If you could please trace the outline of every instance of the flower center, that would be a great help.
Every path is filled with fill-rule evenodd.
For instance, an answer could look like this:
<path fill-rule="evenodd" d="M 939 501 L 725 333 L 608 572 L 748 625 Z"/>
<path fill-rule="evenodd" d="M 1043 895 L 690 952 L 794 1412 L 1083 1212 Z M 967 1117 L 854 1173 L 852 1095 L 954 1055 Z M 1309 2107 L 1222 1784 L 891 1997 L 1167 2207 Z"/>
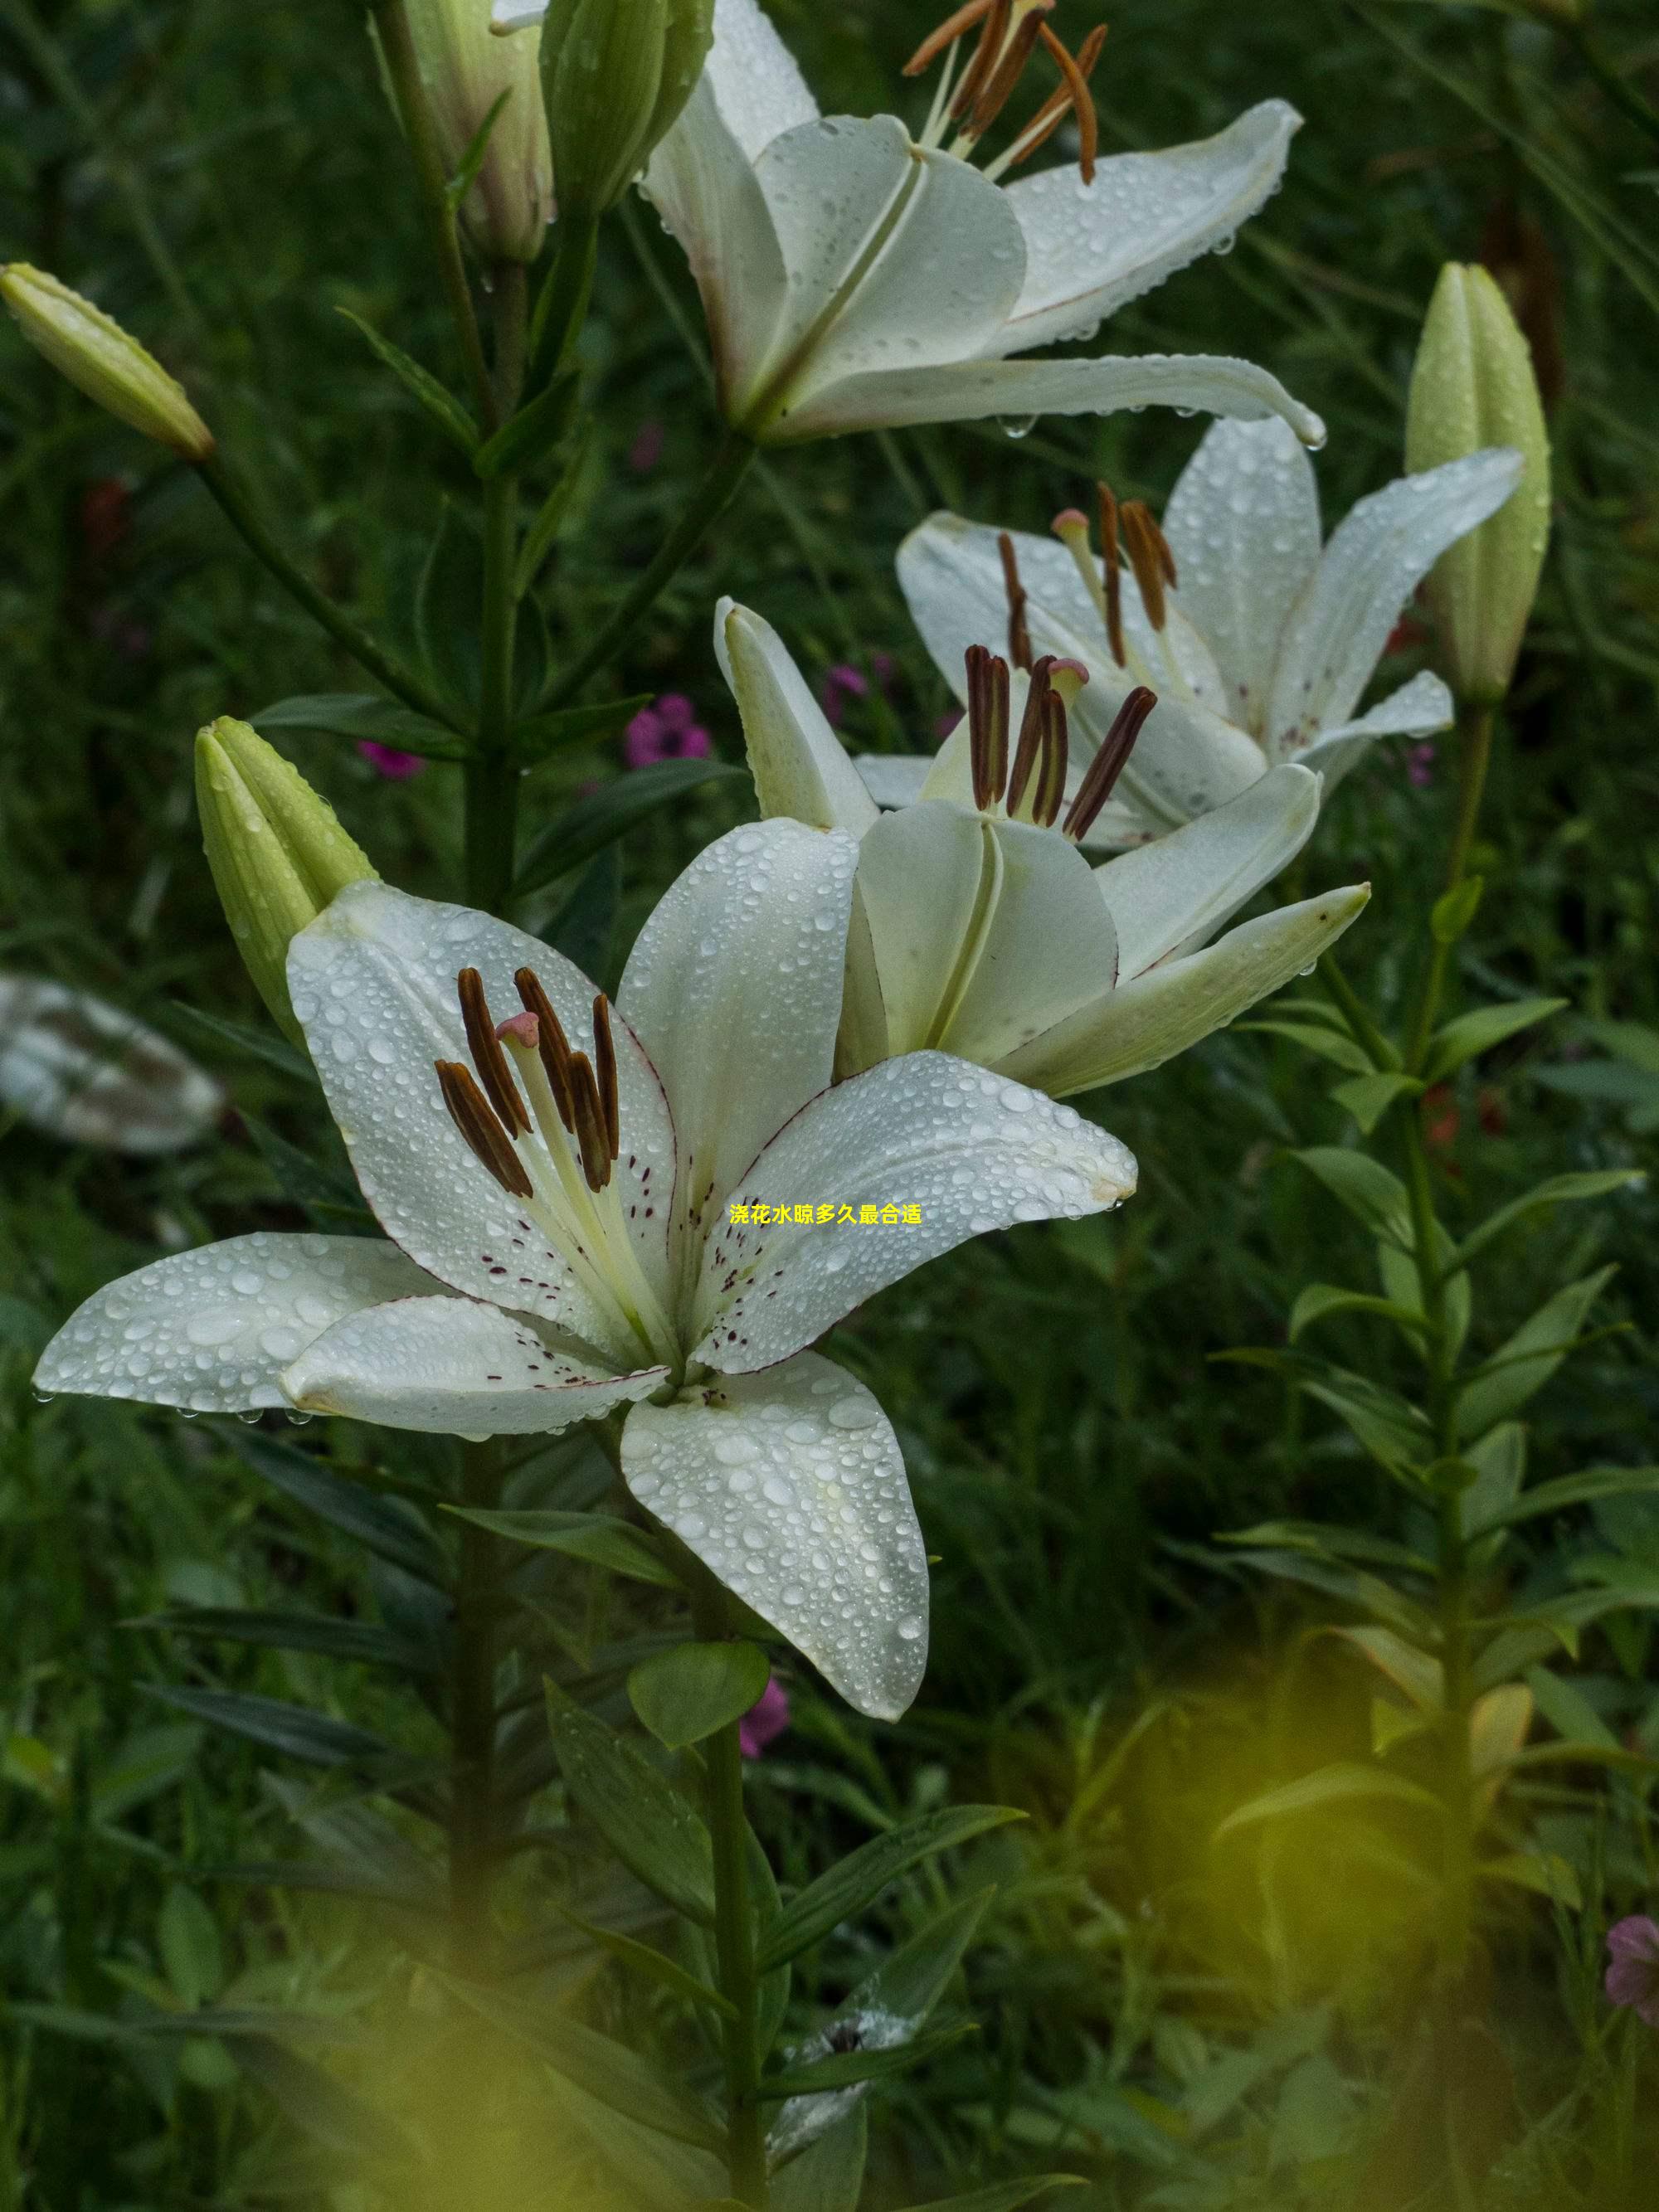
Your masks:
<path fill-rule="evenodd" d="M 1008 662 L 979 644 L 966 653 L 969 757 L 975 805 L 981 812 L 1051 827 L 1060 816 L 1070 758 L 1068 708 L 1088 678 L 1080 664 L 1045 654 L 1031 664 L 1021 726 L 1010 768 L 1011 685 Z M 1139 685 L 1126 697 L 1065 814 L 1060 834 L 1080 843 L 1109 799 L 1157 698 L 1150 689 Z M 1005 538 L 1006 561 L 1012 564 L 1012 545 Z"/>
<path fill-rule="evenodd" d="M 678 1358 L 676 1333 L 644 1271 L 614 1174 L 621 1147 L 618 1077 L 609 1001 L 602 992 L 592 1001 L 592 1053 L 574 1050 L 539 977 L 527 967 L 514 977 L 524 1011 L 496 1024 L 477 969 L 459 972 L 456 984 L 472 1064 L 434 1062 L 442 1098 L 460 1135 L 492 1178 L 532 1214 L 630 1347 L 636 1341 L 653 1359 Z"/>
<path fill-rule="evenodd" d="M 1102 552 L 1097 567 L 1087 519 L 1079 508 L 1067 508 L 1054 517 L 1050 530 L 1066 546 L 1100 615 L 1113 659 L 1120 668 L 1130 669 L 1145 682 L 1153 672 L 1125 634 L 1121 607 L 1121 569 L 1126 558 L 1134 577 L 1142 608 L 1157 640 L 1161 686 L 1191 702 L 1194 690 L 1180 664 L 1170 631 L 1168 592 L 1178 585 L 1177 568 L 1167 540 L 1146 501 L 1118 501 L 1104 481 L 1097 485 Z"/>
<path fill-rule="evenodd" d="M 926 148 L 945 144 L 957 157 L 969 159 L 1009 101 L 1034 52 L 1040 47 L 1059 71 L 1060 83 L 986 170 L 993 179 L 1028 160 L 1071 114 L 1077 120 L 1079 170 L 1085 185 L 1093 181 L 1098 140 L 1097 118 L 1088 84 L 1106 39 L 1105 24 L 1094 27 L 1074 57 L 1045 21 L 1056 0 L 966 0 L 926 38 L 903 69 L 907 77 L 922 75 L 943 54 L 945 65 L 929 117 L 918 142 Z M 976 29 L 978 34 L 964 68 L 957 76 L 960 46 Z"/>

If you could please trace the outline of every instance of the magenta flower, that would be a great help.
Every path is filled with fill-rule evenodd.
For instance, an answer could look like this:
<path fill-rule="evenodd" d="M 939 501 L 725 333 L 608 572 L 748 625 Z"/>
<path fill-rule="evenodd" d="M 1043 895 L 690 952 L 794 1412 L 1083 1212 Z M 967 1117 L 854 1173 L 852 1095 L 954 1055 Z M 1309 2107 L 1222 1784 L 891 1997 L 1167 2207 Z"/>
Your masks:
<path fill-rule="evenodd" d="M 637 474 L 647 474 L 654 469 L 663 453 L 666 434 L 662 422 L 649 419 L 641 426 L 629 450 L 627 462 L 629 470 Z"/>
<path fill-rule="evenodd" d="M 790 1704 L 787 1692 L 774 1674 L 757 1704 L 739 1723 L 739 1747 L 744 1758 L 759 1759 L 771 1742 L 788 1729 L 791 1724 Z"/>
<path fill-rule="evenodd" d="M 1608 1930 L 1607 1940 L 1610 1962 L 1605 1976 L 1606 1996 L 1615 2007 L 1632 2008 L 1647 2026 L 1659 2027 L 1659 1923 L 1646 1915 L 1636 1915 L 1623 1919 Z"/>
<path fill-rule="evenodd" d="M 382 778 L 393 781 L 407 781 L 424 772 L 427 763 L 422 757 L 371 740 L 360 740 L 356 747 L 359 755 L 371 764 Z"/>
<path fill-rule="evenodd" d="M 1415 788 L 1426 788 L 1432 783 L 1436 749 L 1432 743 L 1422 743 L 1409 748 L 1407 754 L 1407 768 L 1409 782 Z"/>
<path fill-rule="evenodd" d="M 831 667 L 823 679 L 821 697 L 825 715 L 833 728 L 841 727 L 848 704 L 868 696 L 871 684 L 863 669 L 848 662 Z M 894 679 L 894 664 L 890 654 L 878 651 L 868 656 L 869 666 L 883 695 L 890 696 Z"/>
<path fill-rule="evenodd" d="M 665 694 L 634 716 L 626 727 L 623 742 L 624 764 L 635 769 L 669 760 L 707 757 L 712 750 L 708 732 L 696 720 L 694 702 L 680 693 Z"/>

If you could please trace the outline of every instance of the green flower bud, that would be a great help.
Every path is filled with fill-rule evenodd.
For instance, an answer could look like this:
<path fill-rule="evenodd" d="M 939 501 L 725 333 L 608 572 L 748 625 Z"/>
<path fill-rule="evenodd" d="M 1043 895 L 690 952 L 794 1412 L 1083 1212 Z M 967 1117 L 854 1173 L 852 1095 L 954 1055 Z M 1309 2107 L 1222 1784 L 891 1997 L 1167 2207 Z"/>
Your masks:
<path fill-rule="evenodd" d="M 492 36 L 489 0 L 403 0 L 410 41 L 437 134 L 439 151 L 447 173 L 455 177 L 495 103 L 507 96 L 490 128 L 483 162 L 459 208 L 460 219 L 479 255 L 486 259 L 532 262 L 540 252 L 553 212 L 553 174 L 546 118 L 541 100 L 535 40 Z M 379 37 L 371 18 L 370 30 L 379 52 Z"/>
<path fill-rule="evenodd" d="M 1443 268 L 1428 312 L 1410 388 L 1406 441 L 1407 465 L 1414 473 L 1495 444 L 1515 448 L 1525 465 L 1520 483 L 1501 509 L 1443 555 L 1431 574 L 1426 592 L 1438 626 L 1446 675 L 1459 696 L 1474 704 L 1495 705 L 1506 693 L 1534 601 L 1549 534 L 1551 484 L 1549 440 L 1529 349 L 1497 283 L 1485 268 L 1452 264 Z"/>
<path fill-rule="evenodd" d="M 0 293 L 27 339 L 79 390 L 118 418 L 196 463 L 204 460 L 214 451 L 215 439 L 196 411 L 183 387 L 114 320 L 50 274 L 15 262 L 0 270 Z"/>
<path fill-rule="evenodd" d="M 333 811 L 289 763 L 245 723 L 224 717 L 198 732 L 196 745 L 196 786 L 205 850 L 223 908 L 248 970 L 278 1026 L 303 1047 L 304 1037 L 292 1011 L 285 979 L 289 943 L 349 884 L 379 875 L 362 850 L 342 828 Z"/>
<path fill-rule="evenodd" d="M 552 0 L 542 25 L 541 68 L 562 215 L 580 221 L 594 221 L 617 204 L 684 108 L 705 64 L 713 34 L 713 0 Z"/>

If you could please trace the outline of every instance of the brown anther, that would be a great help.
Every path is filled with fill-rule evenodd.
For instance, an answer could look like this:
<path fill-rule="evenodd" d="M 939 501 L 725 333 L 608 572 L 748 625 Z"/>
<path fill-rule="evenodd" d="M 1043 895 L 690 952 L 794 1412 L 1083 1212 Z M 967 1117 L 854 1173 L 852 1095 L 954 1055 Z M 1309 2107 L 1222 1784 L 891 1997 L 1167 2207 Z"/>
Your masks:
<path fill-rule="evenodd" d="M 981 34 L 973 55 L 947 111 L 953 120 L 961 120 L 973 106 L 994 65 L 1006 39 L 1013 0 L 994 0 L 981 26 Z"/>
<path fill-rule="evenodd" d="M 1046 694 L 1043 708 L 1043 724 L 1036 785 L 1031 805 L 1032 820 L 1041 827 L 1052 827 L 1062 806 L 1069 760 L 1069 734 L 1066 707 L 1060 693 L 1052 688 Z"/>
<path fill-rule="evenodd" d="M 945 51 L 992 9 L 997 0 L 967 0 L 967 4 L 958 8 L 925 39 L 903 67 L 902 73 L 907 78 L 921 75 Z"/>
<path fill-rule="evenodd" d="M 1131 690 L 1121 706 L 1106 736 L 1084 777 L 1062 826 L 1064 836 L 1080 843 L 1111 794 L 1145 723 L 1157 702 L 1157 695 L 1143 685 Z"/>
<path fill-rule="evenodd" d="M 1007 788 L 1006 807 L 1010 817 L 1016 815 L 1042 750 L 1048 729 L 1048 700 L 1051 696 L 1050 674 L 1054 657 L 1046 654 L 1033 664 L 1025 708 Z"/>
<path fill-rule="evenodd" d="M 1061 98 L 1075 112 L 1079 135 L 1079 161 L 1083 181 L 1088 185 L 1093 182 L 1098 143 L 1097 118 L 1081 58 L 1075 58 L 1045 23 L 1039 22 L 1038 35 L 1045 49 L 1062 73 Z M 1093 52 L 1086 43 L 1083 52 L 1089 55 L 1088 67 L 1091 70 L 1104 40 L 1105 27 L 1100 25 L 1091 37 Z"/>
<path fill-rule="evenodd" d="M 444 1103 L 459 1133 L 477 1158 L 503 1190 L 520 1199 L 533 1196 L 533 1186 L 507 1134 L 471 1070 L 460 1062 L 435 1061 L 434 1065 Z"/>
<path fill-rule="evenodd" d="M 975 805 L 983 811 L 1000 799 L 1007 775 L 1009 720 L 1009 674 L 1007 662 L 980 644 L 967 648 L 966 665 L 970 760 Z"/>
<path fill-rule="evenodd" d="M 1166 585 L 1174 583 L 1174 561 L 1157 522 L 1143 501 L 1125 501 L 1121 514 L 1126 548 L 1149 622 L 1155 631 L 1162 632 L 1167 623 Z"/>
<path fill-rule="evenodd" d="M 1119 668 L 1127 665 L 1127 659 L 1121 617 L 1121 592 L 1119 508 L 1110 485 L 1101 480 L 1097 486 L 1102 542 L 1107 628 L 1109 648 Z"/>
<path fill-rule="evenodd" d="M 1025 127 L 1008 159 L 1011 168 L 1024 165 L 1048 140 L 1069 114 L 1075 113 L 1079 123 L 1080 161 L 1087 161 L 1083 167 L 1084 181 L 1091 182 L 1097 149 L 1098 126 L 1092 99 L 1086 88 L 1106 40 L 1106 25 L 1101 24 L 1090 33 L 1072 65 L 1083 88 L 1080 99 L 1069 74 Z"/>
<path fill-rule="evenodd" d="M 597 1193 L 604 1189 L 611 1180 L 612 1159 L 603 1105 L 592 1064 L 583 1053 L 573 1053 L 569 1063 L 575 1137 L 580 1149 L 585 1177 L 591 1190 Z"/>
<path fill-rule="evenodd" d="M 537 1046 L 556 1110 L 566 1131 L 574 1133 L 574 1113 L 569 1073 L 571 1052 L 565 1033 L 539 977 L 528 967 L 515 972 L 514 982 L 526 1011 L 538 1018 Z"/>
<path fill-rule="evenodd" d="M 1000 533 L 998 541 L 1008 607 L 1008 657 L 1015 666 L 1029 671 L 1032 664 L 1032 647 L 1024 614 L 1029 599 L 1020 578 L 1012 536 L 1006 532 Z"/>
<path fill-rule="evenodd" d="M 610 1004 L 605 994 L 597 994 L 593 1004 L 594 1064 L 610 1157 L 613 1162 L 620 1152 L 619 1106 L 617 1066 L 611 1028 Z"/>
<path fill-rule="evenodd" d="M 458 975 L 457 987 L 466 1035 L 475 1068 L 498 1117 L 511 1134 L 526 1133 L 533 1127 L 495 1030 L 480 975 L 477 969 L 466 968 Z"/>
<path fill-rule="evenodd" d="M 1005 50 L 975 102 L 964 127 L 975 139 L 983 136 L 1002 111 L 1023 73 L 1038 40 L 1042 17 L 1054 4 L 1054 0 L 1025 0 L 1029 9 L 1014 29 Z"/>

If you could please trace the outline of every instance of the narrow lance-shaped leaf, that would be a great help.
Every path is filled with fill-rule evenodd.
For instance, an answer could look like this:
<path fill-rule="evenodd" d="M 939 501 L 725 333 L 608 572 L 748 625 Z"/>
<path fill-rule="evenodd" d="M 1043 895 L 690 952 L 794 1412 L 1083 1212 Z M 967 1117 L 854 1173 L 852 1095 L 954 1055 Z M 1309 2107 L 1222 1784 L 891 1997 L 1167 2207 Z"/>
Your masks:
<path fill-rule="evenodd" d="M 690 1802 L 636 1749 L 549 1683 L 549 1719 L 562 1773 L 571 1796 L 629 1869 L 657 1895 L 701 1924 L 713 1925 L 714 1912 L 713 1855 L 708 1832 Z"/>
<path fill-rule="evenodd" d="M 336 310 L 360 332 L 378 358 L 397 377 L 446 435 L 471 458 L 476 451 L 478 441 L 477 427 L 466 410 L 432 374 L 349 307 L 341 306 Z"/>
<path fill-rule="evenodd" d="M 795 1898 L 763 1941 L 757 1964 L 763 1972 L 793 1958 L 858 1911 L 901 1874 L 926 1857 L 960 1845 L 985 1832 L 1026 1817 L 1016 1810 L 992 1806 L 963 1806 L 929 1814 L 860 1847 Z"/>

